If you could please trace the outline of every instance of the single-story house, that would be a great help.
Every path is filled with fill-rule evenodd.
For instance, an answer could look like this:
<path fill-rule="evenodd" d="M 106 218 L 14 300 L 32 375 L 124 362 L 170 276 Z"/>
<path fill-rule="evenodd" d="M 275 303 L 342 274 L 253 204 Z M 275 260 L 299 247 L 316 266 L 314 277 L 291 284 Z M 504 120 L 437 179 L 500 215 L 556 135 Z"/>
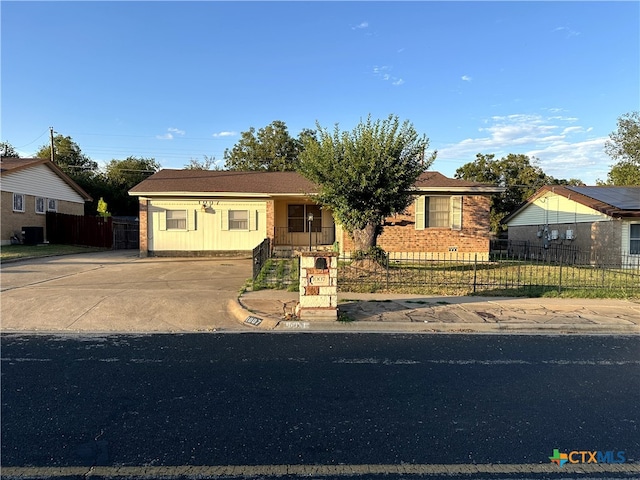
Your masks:
<path fill-rule="evenodd" d="M 527 241 L 547 248 L 551 245 L 570 245 L 583 252 L 590 252 L 592 258 L 616 264 L 637 264 L 640 257 L 640 186 L 617 187 L 613 186 L 544 186 L 526 201 L 523 205 L 502 220 L 508 227 L 508 239 L 514 241 Z"/>
<path fill-rule="evenodd" d="M 275 252 L 291 252 L 296 249 L 321 248 L 338 248 L 343 254 L 353 251 L 353 243 L 348 234 L 335 222 L 331 212 L 313 201 L 319 187 L 296 172 L 254 172 L 163 169 L 132 188 L 130 194 L 140 198 L 140 255 L 210 255 L 234 252 L 248 252 L 268 237 Z M 415 200 L 405 211 L 386 219 L 383 232 L 378 239 L 378 245 L 388 252 L 403 253 L 413 252 L 424 256 L 450 254 L 478 254 L 480 258 L 487 258 L 489 250 L 489 211 L 491 194 L 503 191 L 499 187 L 448 178 L 436 172 L 426 172 L 415 182 Z"/>
<path fill-rule="evenodd" d="M 84 215 L 84 206 L 86 201 L 93 201 L 90 196 L 55 164 L 48 159 L 34 158 L 15 158 L 1 157 L 0 162 L 1 222 L 0 245 L 12 244 L 12 239 L 23 239 L 26 226 L 27 235 L 33 234 L 36 241 L 46 240 L 46 212 L 55 212 L 74 215 Z"/>

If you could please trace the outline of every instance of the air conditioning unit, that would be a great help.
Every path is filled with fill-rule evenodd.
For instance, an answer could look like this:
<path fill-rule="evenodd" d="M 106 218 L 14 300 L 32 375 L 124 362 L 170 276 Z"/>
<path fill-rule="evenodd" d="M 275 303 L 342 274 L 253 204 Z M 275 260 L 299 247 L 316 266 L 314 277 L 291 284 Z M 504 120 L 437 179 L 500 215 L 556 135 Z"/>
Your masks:
<path fill-rule="evenodd" d="M 574 238 L 574 232 L 572 229 L 568 229 L 566 232 L 565 238 L 568 240 L 573 240 Z"/>

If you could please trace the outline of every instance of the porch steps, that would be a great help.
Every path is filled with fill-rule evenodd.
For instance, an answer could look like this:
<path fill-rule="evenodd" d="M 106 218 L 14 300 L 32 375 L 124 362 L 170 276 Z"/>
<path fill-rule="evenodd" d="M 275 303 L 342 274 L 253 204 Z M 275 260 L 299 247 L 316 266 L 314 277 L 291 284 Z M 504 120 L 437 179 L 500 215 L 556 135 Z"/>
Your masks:
<path fill-rule="evenodd" d="M 272 257 L 277 258 L 291 258 L 299 255 L 300 251 L 308 251 L 308 247 L 286 245 L 273 246 Z M 320 245 L 318 246 L 313 246 L 312 251 L 333 251 L 333 245 Z"/>

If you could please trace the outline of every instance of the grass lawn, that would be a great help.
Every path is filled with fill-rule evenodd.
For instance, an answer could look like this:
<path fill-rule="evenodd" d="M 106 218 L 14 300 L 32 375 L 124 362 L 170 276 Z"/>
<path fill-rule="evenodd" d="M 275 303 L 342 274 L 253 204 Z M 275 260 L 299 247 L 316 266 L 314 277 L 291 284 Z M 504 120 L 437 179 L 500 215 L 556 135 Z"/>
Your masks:
<path fill-rule="evenodd" d="M 104 251 L 107 249 L 95 247 L 89 247 L 66 245 L 47 244 L 45 245 L 8 245 L 0 248 L 0 263 L 9 260 L 31 258 L 51 256 L 95 252 Z"/>

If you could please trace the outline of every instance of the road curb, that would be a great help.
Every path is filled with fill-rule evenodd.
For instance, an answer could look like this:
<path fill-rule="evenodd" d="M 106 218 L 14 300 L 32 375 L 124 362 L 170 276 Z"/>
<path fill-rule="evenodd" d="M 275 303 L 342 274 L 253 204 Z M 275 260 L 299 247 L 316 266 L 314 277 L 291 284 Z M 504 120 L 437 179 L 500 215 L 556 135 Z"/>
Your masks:
<path fill-rule="evenodd" d="M 240 298 L 236 299 L 232 299 L 228 301 L 227 310 L 236 320 L 238 322 L 244 326 L 265 330 L 274 330 L 281 321 L 275 319 L 262 316 L 263 315 L 256 314 L 245 308 L 241 303 Z"/>

